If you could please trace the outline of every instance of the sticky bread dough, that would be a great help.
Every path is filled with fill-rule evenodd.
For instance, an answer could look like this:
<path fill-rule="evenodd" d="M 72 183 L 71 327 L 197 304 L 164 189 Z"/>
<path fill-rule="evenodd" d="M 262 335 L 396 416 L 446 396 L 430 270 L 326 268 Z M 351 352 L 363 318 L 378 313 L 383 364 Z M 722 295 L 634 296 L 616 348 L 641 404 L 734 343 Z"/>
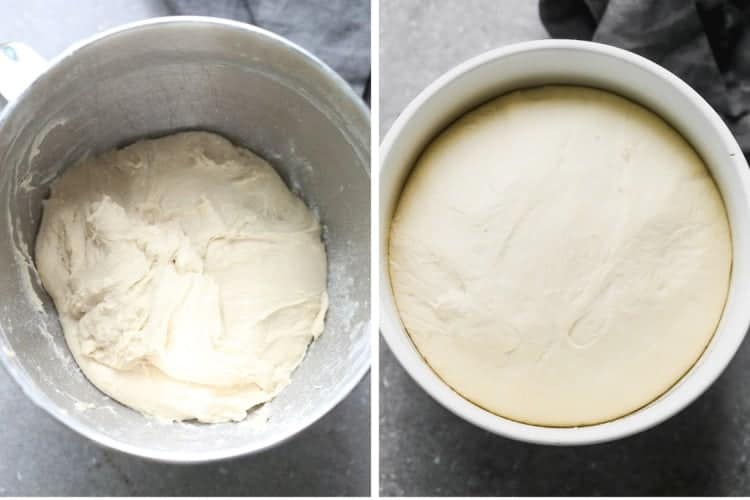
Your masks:
<path fill-rule="evenodd" d="M 682 137 L 655 114 L 611 93 L 580 87 L 550 86 L 515 92 L 486 103 L 449 126 L 423 151 L 406 183 L 392 221 L 389 244 L 389 269 L 396 302 L 403 324 L 423 357 L 438 375 L 457 392 L 483 408 L 510 419 L 543 426 L 573 426 L 599 423 L 628 414 L 651 402 L 677 382 L 699 358 L 715 331 L 728 293 L 732 254 L 729 226 L 722 199 L 701 159 Z"/>
<path fill-rule="evenodd" d="M 311 340 L 322 332 L 327 308 L 325 251 L 321 240 L 319 223 L 302 201 L 289 191 L 277 173 L 264 160 L 212 133 L 189 132 L 136 143 L 121 150 L 109 152 L 69 169 L 53 184 L 51 196 L 45 205 L 36 245 L 36 264 L 44 286 L 54 300 L 69 347 L 86 377 L 105 393 L 139 411 L 166 419 L 217 422 L 244 419 L 249 408 L 270 400 L 289 383 L 292 372 L 301 361 Z"/>

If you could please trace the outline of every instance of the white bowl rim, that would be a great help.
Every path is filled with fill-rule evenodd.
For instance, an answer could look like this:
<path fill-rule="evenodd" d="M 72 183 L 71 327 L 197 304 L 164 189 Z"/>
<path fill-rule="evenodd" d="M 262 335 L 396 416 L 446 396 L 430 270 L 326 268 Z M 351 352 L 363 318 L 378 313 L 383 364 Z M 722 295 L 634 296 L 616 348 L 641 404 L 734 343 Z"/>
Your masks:
<path fill-rule="evenodd" d="M 744 330 L 737 329 L 723 334 L 720 344 L 709 355 L 705 352 L 689 372 L 668 392 L 646 406 L 630 414 L 604 423 L 579 427 L 544 427 L 517 422 L 492 413 L 472 403 L 453 390 L 428 366 L 411 341 L 400 320 L 393 296 L 388 268 L 387 251 L 387 240 L 391 214 L 384 204 L 381 190 L 379 213 L 380 219 L 379 226 L 380 331 L 391 351 L 410 376 L 435 400 L 454 414 L 483 429 L 502 436 L 530 443 L 565 446 L 595 444 L 623 438 L 649 429 L 679 412 L 700 396 L 721 374 L 732 359 L 745 337 L 750 320 L 750 307 L 743 314 Z M 395 168 L 389 161 L 389 157 L 402 132 L 409 126 L 420 108 L 444 88 L 467 73 L 500 58 L 529 52 L 556 50 L 585 51 L 614 58 L 635 66 L 669 83 L 674 90 L 690 100 L 700 111 L 720 138 L 732 158 L 741 180 L 746 208 L 750 211 L 750 173 L 744 155 L 729 129 L 711 106 L 694 90 L 678 77 L 661 66 L 637 54 L 612 46 L 588 41 L 557 39 L 549 39 L 515 43 L 485 52 L 454 67 L 431 83 L 410 102 L 388 131 L 381 145 L 379 179 L 381 180 Z M 693 376 L 701 369 L 700 377 Z"/>

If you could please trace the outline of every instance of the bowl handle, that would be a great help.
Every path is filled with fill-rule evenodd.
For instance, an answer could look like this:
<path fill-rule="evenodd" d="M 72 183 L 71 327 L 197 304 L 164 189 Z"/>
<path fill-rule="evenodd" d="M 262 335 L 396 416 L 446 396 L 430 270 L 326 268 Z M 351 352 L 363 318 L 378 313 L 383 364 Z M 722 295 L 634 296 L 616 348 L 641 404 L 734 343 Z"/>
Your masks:
<path fill-rule="evenodd" d="M 0 43 L 0 96 L 9 102 L 17 98 L 47 67 L 47 62 L 35 51 L 26 45 L 18 42 Z"/>

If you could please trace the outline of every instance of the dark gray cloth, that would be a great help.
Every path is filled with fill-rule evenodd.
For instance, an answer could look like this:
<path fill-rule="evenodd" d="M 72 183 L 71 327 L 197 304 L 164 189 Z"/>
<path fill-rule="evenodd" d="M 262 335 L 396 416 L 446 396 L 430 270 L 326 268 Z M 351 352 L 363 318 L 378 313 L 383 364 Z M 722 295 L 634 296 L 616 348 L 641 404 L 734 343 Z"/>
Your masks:
<path fill-rule="evenodd" d="M 750 158 L 750 0 L 540 0 L 539 7 L 541 20 L 552 37 L 591 40 L 616 46 L 638 53 L 660 64 L 678 75 L 700 93 L 721 115 L 732 130 L 746 156 Z"/>
<path fill-rule="evenodd" d="M 350 83 L 356 92 L 367 97 L 369 93 L 370 53 L 370 0 L 164 0 L 169 12 L 175 15 L 204 15 L 236 20 L 256 25 L 289 39 L 319 57 Z"/>

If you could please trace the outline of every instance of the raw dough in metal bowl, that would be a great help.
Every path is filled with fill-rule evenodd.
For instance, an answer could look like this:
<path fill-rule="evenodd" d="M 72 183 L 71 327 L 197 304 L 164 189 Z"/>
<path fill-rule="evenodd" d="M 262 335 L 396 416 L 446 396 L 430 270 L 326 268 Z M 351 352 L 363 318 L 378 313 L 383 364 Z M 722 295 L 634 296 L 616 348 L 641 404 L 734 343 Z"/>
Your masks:
<path fill-rule="evenodd" d="M 142 412 L 167 419 L 215 422 L 244 419 L 249 409 L 274 397 L 289 383 L 292 372 L 301 361 L 311 340 L 322 331 L 327 308 L 325 251 L 316 217 L 297 196 L 290 192 L 273 168 L 260 158 L 218 136 L 203 132 L 189 132 L 141 142 L 104 154 L 68 169 L 53 185 L 51 196 L 46 202 L 36 245 L 36 264 L 44 286 L 53 298 L 71 351 L 89 380 L 115 399 Z"/>
<path fill-rule="evenodd" d="M 389 263 L 394 295 L 404 325 L 421 354 L 438 375 L 457 392 L 483 408 L 510 419 L 541 426 L 573 426 L 599 423 L 631 413 L 657 398 L 679 380 L 701 356 L 717 326 L 727 297 L 732 257 L 730 231 L 722 199 L 702 160 L 679 134 L 655 114 L 614 94 L 582 87 L 550 86 L 511 93 L 486 103 L 449 126 L 423 152 L 405 185 L 391 225 Z"/>

